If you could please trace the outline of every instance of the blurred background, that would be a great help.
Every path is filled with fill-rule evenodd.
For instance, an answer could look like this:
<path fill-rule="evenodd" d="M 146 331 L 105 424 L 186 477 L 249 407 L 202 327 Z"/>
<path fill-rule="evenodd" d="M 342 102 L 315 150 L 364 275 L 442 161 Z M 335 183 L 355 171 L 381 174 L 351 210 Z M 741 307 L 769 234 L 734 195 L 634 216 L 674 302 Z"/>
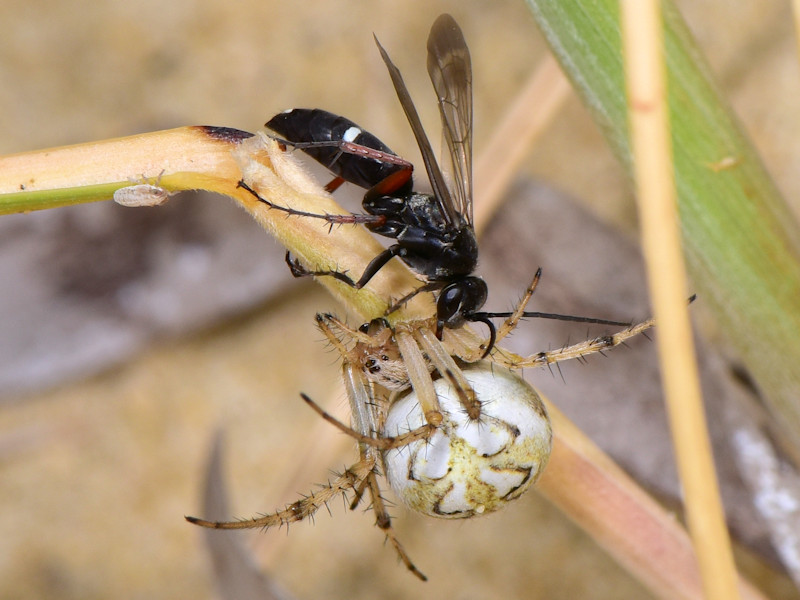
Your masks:
<path fill-rule="evenodd" d="M 292 279 L 283 262 L 283 250 L 227 198 L 212 195 L 182 194 L 158 209 L 128 209 L 109 203 L 0 218 L 0 598 L 216 597 L 224 583 L 211 566 L 204 533 L 184 522 L 183 514 L 201 515 L 201 493 L 213 438 L 224 431 L 223 473 L 232 497 L 231 516 L 249 516 L 290 503 L 357 459 L 354 445 L 301 404 L 301 390 L 346 418 L 345 400 L 338 387 L 339 361 L 314 326 L 314 312 L 340 310 L 319 285 Z M 460 23 L 472 52 L 475 84 L 475 156 L 547 50 L 524 3 L 517 1 L 293 2 L 115 2 L 11 0 L 0 5 L 0 153 L 6 154 L 188 125 L 216 125 L 255 131 L 274 113 L 290 107 L 320 107 L 349 117 L 378 136 L 398 153 L 419 163 L 414 143 L 372 39 L 375 32 L 401 70 L 433 141 L 438 139 L 438 114 L 425 67 L 425 41 L 435 16 L 450 11 Z M 503 513 L 470 522 L 438 522 L 394 507 L 395 524 L 408 553 L 432 581 L 423 585 L 406 572 L 373 524 L 374 516 L 334 503 L 314 520 L 283 531 L 236 533 L 243 564 L 297 598 L 427 597 L 642 598 L 648 593 L 544 500 L 532 492 Z M 510 308 L 539 265 L 545 270 L 535 309 L 627 320 L 649 314 L 636 240 L 636 216 L 628 181 L 578 100 L 571 96 L 532 149 L 507 202 L 482 240 L 481 271 L 490 283 L 490 310 Z M 722 87 L 783 192 L 797 211 L 800 72 L 788 3 L 771 0 L 750 4 L 709 1 L 678 3 Z M 561 373 L 533 372 L 527 376 L 668 506 L 675 506 L 677 487 L 660 400 L 654 344 L 644 339 L 583 364 L 565 365 Z M 791 589 L 772 569 L 774 556 L 724 446 L 725 430 L 714 432 L 732 527 L 742 541 L 740 558 L 774 597 L 792 597 Z M 701 348 L 709 410 L 732 395 L 749 393 L 725 348 L 714 348 L 713 320 L 703 313 L 702 298 L 694 310 L 712 344 Z M 535 322 L 513 337 L 514 349 L 526 355 L 602 332 Z M 348 208 L 358 211 L 359 191 L 339 193 Z"/>

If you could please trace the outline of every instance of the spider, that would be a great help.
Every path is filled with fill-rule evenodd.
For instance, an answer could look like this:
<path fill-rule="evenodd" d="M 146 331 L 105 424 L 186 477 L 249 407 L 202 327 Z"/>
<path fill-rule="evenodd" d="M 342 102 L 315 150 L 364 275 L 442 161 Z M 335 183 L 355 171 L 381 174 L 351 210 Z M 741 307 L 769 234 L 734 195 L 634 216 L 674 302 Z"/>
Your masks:
<path fill-rule="evenodd" d="M 410 559 L 395 533 L 378 480 L 384 473 L 396 493 L 412 509 L 439 518 L 466 518 L 491 512 L 523 494 L 538 478 L 548 461 L 553 435 L 545 406 L 534 389 L 511 370 L 548 365 L 613 348 L 654 326 L 653 318 L 612 333 L 559 349 L 523 357 L 494 345 L 487 359 L 482 357 L 490 340 L 480 340 L 468 327 L 446 329 L 442 341 L 437 338 L 435 317 L 390 325 L 381 317 L 354 329 L 330 314 L 318 314 L 317 325 L 342 358 L 342 376 L 351 411 L 352 426 L 342 424 L 303 393 L 302 399 L 327 421 L 358 441 L 359 460 L 322 488 L 274 513 L 246 520 L 218 522 L 186 517 L 193 524 L 220 529 L 268 528 L 308 519 L 335 497 L 353 492 L 350 508 L 355 509 L 368 491 L 377 526 L 382 530 L 407 568 L 424 582 L 427 578 Z M 541 276 L 540 269 L 517 307 L 497 331 L 497 343 L 511 333 L 518 324 Z"/>

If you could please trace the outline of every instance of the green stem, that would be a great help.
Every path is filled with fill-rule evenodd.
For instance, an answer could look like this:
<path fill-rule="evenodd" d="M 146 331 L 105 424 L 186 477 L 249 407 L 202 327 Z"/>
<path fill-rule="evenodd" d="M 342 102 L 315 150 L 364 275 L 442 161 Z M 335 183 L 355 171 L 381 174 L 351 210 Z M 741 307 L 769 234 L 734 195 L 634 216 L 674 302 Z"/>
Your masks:
<path fill-rule="evenodd" d="M 736 348 L 762 393 L 793 450 L 800 457 L 800 368 L 800 248 L 800 228 L 715 85 L 682 18 L 668 0 L 664 4 L 665 41 L 675 174 L 685 253 L 693 287 L 698 292 L 699 302 L 711 308 L 730 345 Z M 527 0 L 552 49 L 622 163 L 631 171 L 631 153 L 628 131 L 618 4 L 616 0 Z"/>

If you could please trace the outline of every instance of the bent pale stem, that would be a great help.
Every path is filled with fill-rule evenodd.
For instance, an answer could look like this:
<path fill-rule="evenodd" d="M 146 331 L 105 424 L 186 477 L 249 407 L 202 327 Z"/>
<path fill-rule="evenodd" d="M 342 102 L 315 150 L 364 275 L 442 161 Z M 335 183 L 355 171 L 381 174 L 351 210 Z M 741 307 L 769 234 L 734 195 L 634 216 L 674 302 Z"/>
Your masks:
<path fill-rule="evenodd" d="M 264 197 L 277 204 L 320 214 L 348 214 L 303 171 L 293 156 L 281 151 L 275 142 L 263 134 L 253 134 L 229 128 L 192 126 L 122 138 L 0 157 L 0 214 L 18 213 L 109 199 L 117 189 L 144 183 L 155 185 L 171 193 L 188 190 L 205 190 L 230 196 L 311 270 L 336 270 L 360 276 L 366 264 L 383 249 L 364 227 L 349 225 L 331 226 L 322 220 L 296 217 L 271 208 L 237 185 L 243 178 Z M 319 278 L 319 282 L 364 321 L 383 315 L 394 300 L 421 284 L 400 261 L 393 261 L 377 274 L 363 290 L 358 291 L 330 277 Z M 391 316 L 393 321 L 426 316 L 431 313 L 430 300 L 421 296 Z"/>

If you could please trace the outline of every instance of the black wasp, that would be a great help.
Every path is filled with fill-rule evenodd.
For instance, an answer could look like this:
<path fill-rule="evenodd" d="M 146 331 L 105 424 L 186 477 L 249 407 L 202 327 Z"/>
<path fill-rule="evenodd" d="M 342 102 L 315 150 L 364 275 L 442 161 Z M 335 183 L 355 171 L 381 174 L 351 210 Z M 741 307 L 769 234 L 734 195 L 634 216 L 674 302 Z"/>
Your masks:
<path fill-rule="evenodd" d="M 390 311 L 420 292 L 438 292 L 436 304 L 437 336 L 441 338 L 443 327 L 457 328 L 468 321 L 485 323 L 491 332 L 486 354 L 493 348 L 496 335 L 491 318 L 507 317 L 509 313 L 490 313 L 480 311 L 487 299 L 487 283 L 472 274 L 477 266 L 478 247 L 473 225 L 472 178 L 472 75 L 470 54 L 461 30 L 451 15 L 443 14 L 433 24 L 428 40 L 427 69 L 437 96 L 445 140 L 452 163 L 453 188 L 448 187 L 400 72 L 376 38 L 376 43 L 388 70 L 398 98 L 417 141 L 433 191 L 433 195 L 414 192 L 412 179 L 413 165 L 398 156 L 376 137 L 348 119 L 320 109 L 291 109 L 275 116 L 265 125 L 280 136 L 279 142 L 302 150 L 330 170 L 337 177 L 325 187 L 330 192 L 346 181 L 367 189 L 362 202 L 366 215 L 323 215 L 311 214 L 274 204 L 262 198 L 243 181 L 238 184 L 270 207 L 292 214 L 323 219 L 333 224 L 360 223 L 376 234 L 395 239 L 395 243 L 374 258 L 356 282 L 343 272 L 307 270 L 287 254 L 287 261 L 295 276 L 332 276 L 360 290 L 392 257 L 398 257 L 428 281 L 400 300 Z M 526 311 L 523 316 L 562 319 L 623 326 L 627 323 Z"/>

